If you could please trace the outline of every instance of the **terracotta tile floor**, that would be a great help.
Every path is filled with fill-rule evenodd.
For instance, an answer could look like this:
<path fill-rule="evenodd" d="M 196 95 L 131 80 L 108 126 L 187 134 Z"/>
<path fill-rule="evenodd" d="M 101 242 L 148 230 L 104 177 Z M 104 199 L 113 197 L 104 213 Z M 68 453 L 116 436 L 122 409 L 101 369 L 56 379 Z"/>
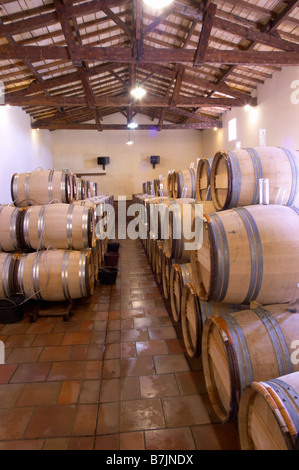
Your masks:
<path fill-rule="evenodd" d="M 0 340 L 5 342 L 6 364 L 0 366 L 0 449 L 91 450 L 200 450 L 239 449 L 237 427 L 232 424 L 214 424 L 206 392 L 200 359 L 190 360 L 186 354 L 180 326 L 173 324 L 169 304 L 162 298 L 160 289 L 151 270 L 141 241 L 123 240 L 121 244 L 118 276 L 116 284 L 112 286 L 97 285 L 94 297 L 76 302 L 73 317 L 67 322 L 63 322 L 61 317 L 44 317 L 31 324 L 28 313 L 21 322 L 9 325 L 0 325 Z"/>

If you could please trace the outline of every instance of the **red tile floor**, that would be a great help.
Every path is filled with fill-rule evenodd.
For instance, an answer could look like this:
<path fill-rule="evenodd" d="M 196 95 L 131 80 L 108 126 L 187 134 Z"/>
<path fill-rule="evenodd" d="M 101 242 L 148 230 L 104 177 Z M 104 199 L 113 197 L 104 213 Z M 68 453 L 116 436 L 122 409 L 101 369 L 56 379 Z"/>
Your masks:
<path fill-rule="evenodd" d="M 93 450 L 202 450 L 239 449 L 237 427 L 233 424 L 213 424 L 209 402 L 206 392 L 200 359 L 190 360 L 186 354 L 180 326 L 173 324 L 169 307 L 162 297 L 140 241 L 122 240 L 120 249 L 119 272 L 116 284 L 112 286 L 97 285 L 95 293 L 91 298 L 76 302 L 73 317 L 67 322 L 63 322 L 61 317 L 41 317 L 31 324 L 28 312 L 21 322 L 8 325 L 0 324 L 0 340 L 5 341 L 6 363 L 0 366 L 0 449 Z"/>

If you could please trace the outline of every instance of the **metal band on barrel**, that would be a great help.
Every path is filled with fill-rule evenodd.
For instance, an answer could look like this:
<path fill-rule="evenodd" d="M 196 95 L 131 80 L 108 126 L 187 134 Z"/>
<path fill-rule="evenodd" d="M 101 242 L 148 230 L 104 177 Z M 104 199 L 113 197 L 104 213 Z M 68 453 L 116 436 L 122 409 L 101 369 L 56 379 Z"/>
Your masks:
<path fill-rule="evenodd" d="M 39 213 L 38 218 L 38 229 L 39 249 L 45 249 L 45 245 L 44 243 L 43 236 L 45 220 L 45 214 L 46 206 L 42 206 Z"/>
<path fill-rule="evenodd" d="M 10 239 L 14 249 L 17 251 L 19 249 L 17 237 L 17 228 L 16 226 L 17 218 L 19 214 L 19 208 L 18 210 L 17 208 L 13 210 L 10 221 Z"/>
<path fill-rule="evenodd" d="M 37 252 L 34 257 L 33 265 L 32 269 L 32 273 L 33 287 L 35 295 L 37 300 L 43 300 L 42 296 L 40 292 L 39 276 L 40 272 L 40 262 L 43 252 Z"/>
<path fill-rule="evenodd" d="M 48 192 L 49 202 L 53 200 L 54 198 L 53 177 L 54 179 L 54 170 L 50 170 L 49 172 L 48 181 Z"/>
<path fill-rule="evenodd" d="M 231 164 L 232 174 L 232 182 L 231 180 L 232 188 L 232 197 L 230 203 L 228 207 L 229 208 L 237 207 L 239 200 L 241 188 L 241 171 L 239 161 L 237 156 L 234 152 L 230 151 L 229 150 L 228 155 Z"/>
<path fill-rule="evenodd" d="M 279 375 L 282 376 L 294 372 L 288 347 L 285 339 L 279 325 L 273 316 L 264 307 L 260 307 L 253 310 L 260 319 L 264 325 L 272 342 L 276 357 L 279 369 Z"/>
<path fill-rule="evenodd" d="M 238 370 L 240 381 L 240 393 L 245 388 L 247 384 L 251 383 L 254 379 L 252 365 L 250 356 L 245 336 L 236 318 L 231 315 L 225 315 L 223 318 L 228 325 L 233 339 L 233 347 L 236 352 L 236 357 L 238 364 Z"/>
<path fill-rule="evenodd" d="M 292 186 L 290 194 L 289 199 L 286 205 L 290 206 L 293 205 L 297 197 L 298 190 L 299 176 L 298 166 L 295 157 L 292 152 L 284 148 L 281 149 L 284 151 L 288 158 L 290 163 L 292 175 Z"/>
<path fill-rule="evenodd" d="M 293 422 L 294 426 L 299 434 L 299 397 L 297 392 L 288 384 L 281 380 L 282 379 L 277 378 L 266 382 L 265 383 L 271 386 L 278 395 L 282 400 L 287 411 Z"/>
<path fill-rule="evenodd" d="M 261 161 L 258 154 L 255 149 L 251 148 L 246 149 L 250 156 L 251 157 L 254 169 L 255 181 L 253 198 L 251 204 L 252 205 L 254 205 L 258 203 L 259 199 L 259 179 L 264 177 L 263 176 L 263 171 Z"/>
<path fill-rule="evenodd" d="M 25 177 L 24 188 L 26 203 L 29 206 L 31 206 L 30 193 L 29 191 L 30 187 L 30 181 L 31 173 L 27 173 Z"/>
<path fill-rule="evenodd" d="M 73 246 L 73 215 L 75 207 L 75 205 L 71 204 L 69 207 L 67 215 L 67 237 L 68 247 L 70 250 Z"/>
<path fill-rule="evenodd" d="M 214 214 L 210 214 L 210 218 L 214 235 L 215 235 L 215 248 L 217 252 L 217 261 L 216 265 L 218 266 L 217 277 L 217 281 L 215 289 L 215 300 L 219 301 L 223 301 L 226 295 L 228 287 L 230 264 L 228 243 L 226 234 L 221 218 L 217 214 L 213 213 Z"/>
<path fill-rule="evenodd" d="M 71 254 L 71 250 L 65 250 L 63 255 L 62 266 L 62 286 L 63 294 L 66 300 L 70 300 L 71 298 L 70 292 L 69 289 L 69 259 Z"/>
<path fill-rule="evenodd" d="M 257 267 L 256 280 L 255 284 L 255 288 L 251 295 L 251 299 L 253 300 L 257 299 L 261 289 L 263 278 L 263 251 L 262 244 L 258 228 L 256 222 L 251 214 L 247 209 L 243 207 L 238 209 L 239 216 L 241 213 L 246 216 L 250 224 L 252 230 L 251 231 L 254 237 L 254 247 L 252 246 L 250 247 L 252 255 L 255 252 Z M 247 303 L 245 300 L 241 303 Z"/>
<path fill-rule="evenodd" d="M 86 284 L 86 262 L 87 262 L 86 258 L 86 254 L 83 252 L 80 253 L 79 266 L 79 283 L 81 295 L 82 297 L 86 297 L 87 293 Z"/>

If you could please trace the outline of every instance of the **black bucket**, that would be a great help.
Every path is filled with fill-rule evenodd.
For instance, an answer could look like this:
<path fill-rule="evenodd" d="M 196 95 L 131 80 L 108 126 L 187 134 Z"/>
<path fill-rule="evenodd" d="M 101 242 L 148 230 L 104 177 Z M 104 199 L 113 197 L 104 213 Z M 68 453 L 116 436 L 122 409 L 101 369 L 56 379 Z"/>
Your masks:
<path fill-rule="evenodd" d="M 112 252 L 106 251 L 104 255 L 104 261 L 106 266 L 112 267 L 117 266 L 119 258 L 119 253 Z"/>
<path fill-rule="evenodd" d="M 108 242 L 107 247 L 107 251 L 111 252 L 115 252 L 117 253 L 119 252 L 120 244 L 121 243 L 113 242 Z"/>
<path fill-rule="evenodd" d="M 117 278 L 118 270 L 119 269 L 110 267 L 112 268 L 106 267 L 108 268 L 100 268 L 98 272 L 99 276 L 99 282 L 102 284 L 106 285 L 110 285 L 115 284 Z"/>
<path fill-rule="evenodd" d="M 0 323 L 7 324 L 15 323 L 21 321 L 24 316 L 25 307 L 23 302 L 25 300 L 23 296 L 16 295 L 11 297 L 8 299 L 0 300 Z"/>

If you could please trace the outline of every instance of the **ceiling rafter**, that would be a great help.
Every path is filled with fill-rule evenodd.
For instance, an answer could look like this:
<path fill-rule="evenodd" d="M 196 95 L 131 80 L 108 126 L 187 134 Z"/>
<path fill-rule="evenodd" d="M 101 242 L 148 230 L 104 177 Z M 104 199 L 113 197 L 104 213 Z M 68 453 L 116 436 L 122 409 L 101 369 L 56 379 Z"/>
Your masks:
<path fill-rule="evenodd" d="M 6 85 L 6 103 L 23 108 L 41 128 L 60 126 L 82 128 L 88 126 L 98 130 L 109 130 L 103 118 L 116 112 L 130 120 L 140 113 L 153 119 L 161 131 L 172 125 L 178 128 L 202 129 L 221 125 L 220 116 L 233 106 L 256 105 L 257 101 L 252 95 L 257 86 L 283 66 L 291 66 L 299 64 L 298 2 L 287 0 L 276 2 L 273 11 L 265 9 L 261 0 L 255 5 L 244 0 L 177 0 L 159 13 L 145 6 L 141 0 L 47 0 L 35 0 L 33 9 L 17 2 L 1 1 L 0 44 L 0 78 Z M 136 66 L 138 66 L 138 81 L 147 88 L 147 96 L 141 101 L 134 101 L 128 92 L 136 81 Z M 115 129 L 122 129 L 122 125 L 115 125 Z"/>

